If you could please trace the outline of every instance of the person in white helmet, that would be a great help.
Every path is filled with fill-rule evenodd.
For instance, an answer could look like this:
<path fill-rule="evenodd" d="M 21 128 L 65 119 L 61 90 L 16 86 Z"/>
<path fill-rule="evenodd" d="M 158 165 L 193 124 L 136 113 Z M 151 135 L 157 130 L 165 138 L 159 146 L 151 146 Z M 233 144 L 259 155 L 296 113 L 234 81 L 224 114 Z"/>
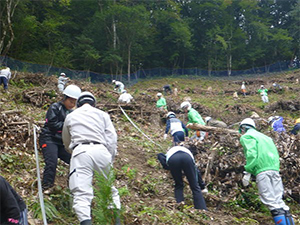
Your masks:
<path fill-rule="evenodd" d="M 65 149 L 63 144 L 62 137 L 62 132 L 64 121 L 67 115 L 73 111 L 71 110 L 75 107 L 77 98 L 80 96 L 81 92 L 80 88 L 75 85 L 68 85 L 63 92 L 63 100 L 59 102 L 51 104 L 49 108 L 46 115 L 46 120 L 39 139 L 39 143 L 41 147 L 44 160 L 45 164 L 42 183 L 42 188 L 46 194 L 51 192 L 51 189 L 54 185 L 57 164 L 58 158 L 69 164 L 71 156 Z"/>
<path fill-rule="evenodd" d="M 188 130 L 181 120 L 179 120 L 176 116 L 174 112 L 168 112 L 167 117 L 166 128 L 164 136 L 164 140 L 166 140 L 169 130 L 173 138 L 173 142 L 175 146 L 181 142 L 184 142 L 188 137 Z"/>
<path fill-rule="evenodd" d="M 268 122 L 273 129 L 275 131 L 279 133 L 284 132 L 286 132 L 286 129 L 284 128 L 283 121 L 284 120 L 283 117 L 277 116 L 272 116 L 268 118 Z"/>
<path fill-rule="evenodd" d="M 246 95 L 246 91 L 245 82 L 243 81 L 241 86 L 241 90 L 245 98 Z"/>
<path fill-rule="evenodd" d="M 156 94 L 158 101 L 157 99 L 156 106 L 157 108 L 163 111 L 166 111 L 167 109 L 167 105 L 166 100 L 163 96 L 162 93 L 157 93 L 157 96 Z"/>
<path fill-rule="evenodd" d="M 68 76 L 67 78 L 65 73 L 61 73 L 58 79 L 58 86 L 57 86 L 60 92 L 62 93 L 65 87 L 65 86 L 69 79 Z"/>
<path fill-rule="evenodd" d="M 227 124 L 225 122 L 214 119 L 211 117 L 205 117 L 205 122 L 207 126 L 218 127 L 222 128 L 226 128 L 227 126 Z"/>
<path fill-rule="evenodd" d="M 117 93 L 122 93 L 122 91 L 123 91 L 125 86 L 124 85 L 123 83 L 119 81 L 113 80 L 112 83 L 115 84 L 114 90 L 117 90 L 119 92 Z"/>
<path fill-rule="evenodd" d="M 66 148 L 69 152 L 72 152 L 72 156 L 70 164 L 69 187 L 71 192 L 74 197 L 73 202 L 73 208 L 80 222 L 80 225 L 92 225 L 91 210 L 91 205 L 94 194 L 93 193 L 93 183 L 92 183 L 94 171 L 96 171 L 107 179 L 111 171 L 113 162 L 117 151 L 117 135 L 114 127 L 109 115 L 105 112 L 99 109 L 95 108 L 96 100 L 93 94 L 89 92 L 83 92 L 77 100 L 77 109 L 66 117 L 63 129 L 63 141 Z M 111 187 L 113 204 L 118 211 L 121 207 L 120 198 L 117 189 L 113 186 Z M 116 224 L 120 224 L 120 219 L 118 215 L 116 215 Z"/>
<path fill-rule="evenodd" d="M 259 88 L 258 92 L 261 96 L 262 100 L 264 103 L 268 103 L 269 101 L 268 96 L 268 92 L 267 94 L 268 90 L 268 89 L 265 88 L 264 85 L 261 85 L 260 90 Z"/>
<path fill-rule="evenodd" d="M 188 114 L 188 123 L 186 124 L 191 124 L 189 123 L 195 124 L 206 125 L 201 116 L 195 109 L 193 109 L 190 103 L 191 102 L 186 101 L 184 102 L 182 102 L 180 107 L 184 110 L 184 112 Z M 196 131 L 196 134 L 190 139 L 196 139 L 201 141 L 202 140 L 205 138 L 206 132 L 202 131 Z"/>
<path fill-rule="evenodd" d="M 132 99 L 133 101 L 133 98 L 131 94 L 127 93 L 127 91 L 125 90 L 123 90 L 121 95 L 119 96 L 118 103 L 127 103 L 127 104 L 131 102 Z"/>
<path fill-rule="evenodd" d="M 285 204 L 282 198 L 284 191 L 281 177 L 279 173 L 280 165 L 279 156 L 278 151 L 272 139 L 256 130 L 255 122 L 250 118 L 246 118 L 240 123 L 239 130 L 242 135 L 240 139 L 240 142 L 243 147 L 245 156 L 246 157 L 245 174 L 242 181 L 244 186 L 248 186 L 251 176 L 251 174 L 255 176 L 260 198 L 263 203 L 268 207 L 272 214 L 275 224 L 288 225 L 294 225 L 293 219 L 289 211 L 289 207 Z"/>
<path fill-rule="evenodd" d="M 5 67 L 7 68 L 1 70 L 0 73 L 0 86 L 2 83 L 4 87 L 4 91 L 7 92 L 8 87 L 8 83 L 11 77 L 11 72 L 9 67 Z"/>

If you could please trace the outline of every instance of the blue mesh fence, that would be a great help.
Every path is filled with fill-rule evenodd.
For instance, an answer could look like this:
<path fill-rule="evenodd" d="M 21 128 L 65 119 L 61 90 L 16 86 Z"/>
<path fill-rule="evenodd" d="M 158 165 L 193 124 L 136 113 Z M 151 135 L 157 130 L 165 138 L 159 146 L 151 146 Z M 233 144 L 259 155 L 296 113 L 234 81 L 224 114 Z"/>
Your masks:
<path fill-rule="evenodd" d="M 172 76 L 175 77 L 179 76 L 186 77 L 193 77 L 197 78 L 198 76 L 205 77 L 228 77 L 228 70 L 218 71 L 211 71 L 205 70 L 198 68 L 176 69 L 161 68 L 145 69 L 140 69 L 134 73 L 130 74 L 130 82 L 128 82 L 128 74 L 114 75 L 104 74 L 88 71 L 70 70 L 72 69 L 54 67 L 49 65 L 45 65 L 37 64 L 16 60 L 10 57 L 0 56 L 0 65 L 9 66 L 13 70 L 25 72 L 39 73 L 43 73 L 46 75 L 58 75 L 63 72 L 67 74 L 71 79 L 84 79 L 89 80 L 94 83 L 99 82 L 111 82 L 113 79 L 121 81 L 128 85 L 135 84 L 138 80 L 143 79 L 151 79 L 159 77 L 168 77 Z M 300 61 L 294 62 L 291 66 L 290 61 L 283 61 L 269 65 L 261 67 L 254 67 L 250 69 L 244 70 L 231 70 L 231 76 L 234 77 L 247 75 L 258 76 L 256 75 L 263 76 L 261 75 L 277 72 L 281 72 L 289 70 L 294 69 L 300 68 Z"/>

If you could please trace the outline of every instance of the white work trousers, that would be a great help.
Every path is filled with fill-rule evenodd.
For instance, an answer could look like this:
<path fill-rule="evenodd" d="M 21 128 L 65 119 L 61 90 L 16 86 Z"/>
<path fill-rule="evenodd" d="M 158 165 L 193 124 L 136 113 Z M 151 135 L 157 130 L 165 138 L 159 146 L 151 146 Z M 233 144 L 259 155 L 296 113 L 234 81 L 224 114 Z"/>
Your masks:
<path fill-rule="evenodd" d="M 73 208 L 80 222 L 91 219 L 91 203 L 94 196 L 93 191 L 92 183 L 93 177 L 93 172 L 96 171 L 101 174 L 106 178 L 110 172 L 112 160 L 112 156 L 106 148 L 106 147 L 101 144 L 83 144 L 85 145 L 80 145 L 75 148 L 72 154 L 70 165 L 70 169 L 69 186 L 70 190 L 73 195 Z M 119 210 L 121 207 L 120 199 L 118 191 L 113 185 L 112 187 L 112 195 L 113 201 L 116 206 Z"/>
<path fill-rule="evenodd" d="M 256 181 L 261 201 L 264 204 L 268 207 L 270 211 L 276 209 L 282 208 L 285 210 L 289 210 L 289 208 L 284 202 L 282 199 L 283 194 L 284 190 L 283 187 L 282 180 L 278 171 L 268 170 L 270 171 L 266 171 L 259 173 L 256 177 Z"/>
<path fill-rule="evenodd" d="M 58 84 L 58 86 L 57 86 L 60 92 L 62 93 L 64 90 L 64 84 Z"/>
<path fill-rule="evenodd" d="M 264 95 L 260 96 L 262 97 L 262 101 L 265 103 L 268 103 L 269 102 L 268 97 L 269 96 Z"/>

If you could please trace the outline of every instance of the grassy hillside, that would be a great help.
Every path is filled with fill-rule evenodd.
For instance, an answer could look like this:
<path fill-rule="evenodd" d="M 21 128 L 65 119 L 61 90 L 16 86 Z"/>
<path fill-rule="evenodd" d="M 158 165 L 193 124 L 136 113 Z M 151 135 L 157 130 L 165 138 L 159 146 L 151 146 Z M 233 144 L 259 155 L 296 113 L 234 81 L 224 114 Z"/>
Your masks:
<path fill-rule="evenodd" d="M 300 79 L 300 71 L 257 78 L 245 78 L 248 94 L 245 98 L 239 92 L 239 99 L 233 99 L 232 95 L 235 91 L 240 92 L 241 80 L 216 80 L 204 78 L 196 79 L 186 79 L 172 78 L 142 81 L 127 89 L 136 98 L 134 103 L 122 107 L 138 127 L 157 144 L 154 144 L 135 129 L 123 114 L 116 103 L 118 97 L 111 84 L 92 84 L 82 81 L 70 81 L 85 90 L 91 91 L 97 98 L 97 107 L 106 111 L 110 114 L 118 134 L 118 154 L 114 164 L 116 171 L 116 185 L 121 193 L 123 224 L 267 224 L 273 224 L 271 216 L 266 207 L 261 204 L 258 198 L 255 182 L 252 182 L 249 188 L 243 188 L 241 183 L 244 159 L 238 137 L 211 133 L 203 143 L 193 143 L 198 152 L 196 157 L 198 166 L 204 174 L 209 163 L 213 166 L 206 176 L 209 193 L 205 198 L 209 211 L 204 212 L 193 209 L 191 192 L 187 185 L 185 189 L 186 205 L 180 208 L 177 207 L 173 193 L 173 181 L 169 173 L 163 170 L 156 159 L 156 154 L 167 150 L 172 144 L 171 137 L 164 141 L 163 136 L 165 127 L 163 115 L 156 110 L 155 105 L 156 101 L 155 96 L 157 92 L 162 92 L 163 85 L 169 84 L 178 89 L 178 96 L 166 95 L 169 110 L 176 112 L 179 118 L 186 122 L 187 118 L 180 110 L 180 104 L 185 98 L 190 98 L 194 108 L 198 110 L 202 117 L 209 116 L 223 121 L 230 125 L 237 123 L 255 112 L 261 117 L 257 121 L 258 129 L 273 138 L 278 148 L 281 158 L 281 172 L 286 191 L 286 200 L 296 221 L 300 224 L 300 186 L 299 137 L 286 135 L 280 136 L 270 130 L 265 120 L 272 115 L 283 116 L 285 125 L 288 131 L 293 127 L 295 119 L 300 117 L 300 86 L 294 82 L 296 78 Z M 31 224 L 42 224 L 38 200 L 35 158 L 33 144 L 32 123 L 42 126 L 48 106 L 62 98 L 57 94 L 56 77 L 45 77 L 41 74 L 32 74 L 18 73 L 9 86 L 9 93 L 0 93 L 0 133 L 1 151 L 0 160 L 1 174 L 13 185 L 26 201 Z M 67 187 L 68 165 L 60 161 L 58 165 L 55 190 L 52 194 L 45 196 L 49 224 L 79 224 L 71 208 L 71 196 Z M 269 90 L 269 104 L 264 104 L 256 92 L 263 83 Z M 284 90 L 275 90 L 272 86 L 273 82 L 279 83 Z M 217 152 L 212 163 L 210 160 L 213 150 Z M 42 155 L 40 152 L 40 168 L 44 166 Z M 220 143 L 215 149 L 210 148 L 216 142 Z"/>

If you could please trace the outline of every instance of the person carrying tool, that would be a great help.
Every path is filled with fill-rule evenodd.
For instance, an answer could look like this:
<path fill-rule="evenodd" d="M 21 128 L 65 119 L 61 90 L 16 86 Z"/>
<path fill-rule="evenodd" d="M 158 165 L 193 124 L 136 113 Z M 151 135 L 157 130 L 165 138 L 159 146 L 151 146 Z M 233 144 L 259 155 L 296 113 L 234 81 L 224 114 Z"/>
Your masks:
<path fill-rule="evenodd" d="M 205 117 L 205 122 L 207 126 L 218 127 L 223 128 L 227 128 L 227 124 L 225 122 L 214 119 L 213 119 L 210 117 Z"/>
<path fill-rule="evenodd" d="M 8 88 L 8 83 L 11 77 L 11 72 L 9 67 L 5 67 L 7 68 L 1 70 L 0 73 L 0 85 L 3 84 L 4 88 L 4 92 L 7 92 Z"/>
<path fill-rule="evenodd" d="M 240 124 L 239 131 L 242 135 L 240 139 L 240 142 L 243 147 L 246 161 L 244 176 L 242 181 L 244 186 L 248 186 L 252 174 L 255 176 L 260 198 L 263 204 L 265 204 L 270 210 L 276 225 L 294 225 L 293 219 L 289 211 L 289 207 L 285 204 L 282 198 L 284 191 L 281 177 L 279 173 L 280 164 L 278 151 L 272 139 L 256 130 L 255 122 L 250 118 L 245 118 Z"/>
<path fill-rule="evenodd" d="M 93 94 L 89 92 L 82 92 L 77 101 L 77 109 L 66 117 L 63 129 L 63 141 L 66 148 L 69 152 L 72 152 L 72 156 L 70 164 L 69 187 L 71 192 L 74 197 L 73 202 L 73 208 L 80 222 L 80 225 L 91 225 L 91 205 L 94 194 L 93 193 L 93 184 L 92 184 L 94 172 L 95 170 L 106 179 L 108 179 L 117 150 L 117 135 L 114 127 L 109 115 L 105 112 L 99 109 L 95 108 L 96 100 Z M 111 188 L 113 202 L 118 211 L 121 207 L 120 199 L 118 191 L 113 185 Z M 118 215 L 116 217 L 116 224 L 120 224 L 120 219 Z"/>
<path fill-rule="evenodd" d="M 188 138 L 188 130 L 184 124 L 177 118 L 174 112 L 168 112 L 167 117 L 166 128 L 164 136 L 164 140 L 166 140 L 169 130 L 173 137 L 173 141 L 174 145 L 176 145 L 180 143 L 185 141 L 185 136 L 187 140 Z M 185 132 L 182 131 L 184 130 Z"/>
<path fill-rule="evenodd" d="M 116 89 L 118 93 L 122 93 L 122 91 L 123 91 L 125 86 L 124 85 L 123 83 L 119 81 L 113 80 L 112 83 L 115 84 L 114 90 L 116 91 Z"/>
<path fill-rule="evenodd" d="M 0 224 L 5 225 L 13 224 L 18 225 L 28 225 L 27 212 L 26 204 L 20 196 L 6 180 L 4 177 L 0 176 Z"/>
<path fill-rule="evenodd" d="M 277 116 L 272 116 L 268 118 L 268 122 L 273 129 L 275 131 L 279 133 L 284 132 L 286 132 L 286 130 L 283 125 L 283 117 Z"/>
<path fill-rule="evenodd" d="M 200 114 L 194 109 L 192 108 L 190 103 L 186 101 L 184 102 L 182 102 L 180 107 L 184 110 L 184 112 L 188 114 L 188 123 L 186 124 L 191 124 L 189 123 L 196 124 L 205 125 L 205 123 L 202 118 Z M 197 130 L 194 136 L 190 139 L 202 140 L 205 138 L 206 132 Z"/>
<path fill-rule="evenodd" d="M 297 120 L 296 118 L 295 125 L 291 131 L 289 132 L 295 135 L 297 135 L 298 131 L 299 133 L 300 127 L 300 118 L 298 118 Z"/>
<path fill-rule="evenodd" d="M 156 107 L 163 111 L 167 110 L 167 105 L 166 100 L 163 96 L 162 93 L 157 93 L 157 95 L 156 95 L 158 99 L 156 103 Z"/>
<path fill-rule="evenodd" d="M 63 92 L 63 100 L 59 102 L 51 104 L 49 108 L 46 115 L 46 121 L 40 135 L 39 141 L 42 151 L 45 163 L 43 178 L 42 183 L 42 187 L 45 194 L 49 194 L 54 184 L 56 174 L 56 170 L 58 158 L 69 164 L 71 156 L 65 149 L 62 140 L 62 132 L 64 121 L 67 115 L 72 112 L 72 110 L 75 106 L 77 98 L 80 96 L 81 91 L 79 87 L 75 85 L 68 85 Z"/>
<path fill-rule="evenodd" d="M 241 90 L 245 98 L 246 95 L 246 91 L 245 82 L 243 81 L 241 86 Z"/>
<path fill-rule="evenodd" d="M 133 101 L 133 98 L 131 94 L 127 93 L 127 91 L 125 90 L 123 90 L 121 95 L 119 96 L 118 103 L 127 103 L 127 104 L 131 102 L 132 99 Z"/>
<path fill-rule="evenodd" d="M 65 73 L 61 73 L 58 79 L 58 84 L 57 86 L 60 92 L 62 93 L 65 87 L 65 86 L 69 79 L 68 76 L 67 78 Z"/>
<path fill-rule="evenodd" d="M 194 157 L 190 150 L 186 147 L 182 146 L 174 146 L 168 150 L 166 154 L 160 153 L 157 155 L 158 159 L 161 163 L 164 169 L 170 170 L 172 176 L 175 182 L 175 186 L 174 189 L 176 202 L 180 205 L 180 204 L 184 205 L 184 197 L 183 188 L 184 190 L 183 173 L 187 177 L 189 184 L 193 194 L 194 205 L 195 209 L 207 210 L 205 201 L 202 194 L 201 189 L 206 193 L 208 192 L 203 181 L 202 182 L 201 174 L 195 164 Z"/>
<path fill-rule="evenodd" d="M 261 96 L 262 100 L 264 103 L 268 103 L 269 102 L 268 97 L 268 93 L 267 95 L 268 89 L 265 88 L 264 85 L 261 85 L 260 90 L 259 88 L 258 92 Z"/>

